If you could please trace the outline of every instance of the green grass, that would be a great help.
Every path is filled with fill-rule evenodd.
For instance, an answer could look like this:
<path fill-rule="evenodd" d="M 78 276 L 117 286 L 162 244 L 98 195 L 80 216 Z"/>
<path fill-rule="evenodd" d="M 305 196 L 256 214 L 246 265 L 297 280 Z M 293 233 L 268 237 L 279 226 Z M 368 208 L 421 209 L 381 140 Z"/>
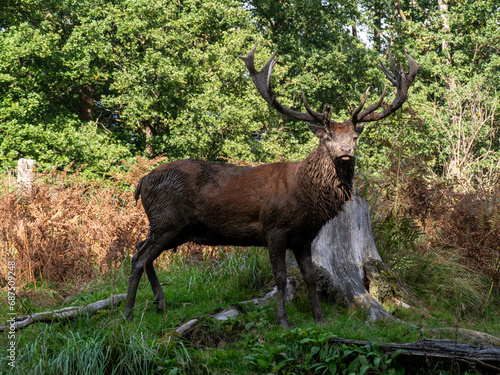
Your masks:
<path fill-rule="evenodd" d="M 132 322 L 126 322 L 122 313 L 123 307 L 101 311 L 94 315 L 84 315 L 72 321 L 63 321 L 51 324 L 38 323 L 16 333 L 16 367 L 12 372 L 6 361 L 0 362 L 0 373 L 29 374 L 239 374 L 296 373 L 301 374 L 324 373 L 402 373 L 402 369 L 395 358 L 383 356 L 376 346 L 360 348 L 329 343 L 331 337 L 340 337 L 378 342 L 410 342 L 437 336 L 427 328 L 460 325 L 498 335 L 500 328 L 496 314 L 484 312 L 484 319 L 472 320 L 459 319 L 445 302 L 434 301 L 432 309 L 415 309 L 403 310 L 393 307 L 394 314 L 408 323 L 367 323 L 362 312 L 350 312 L 343 307 L 323 302 L 322 306 L 327 320 L 324 326 L 314 324 L 308 301 L 302 296 L 287 306 L 291 327 L 287 331 L 276 325 L 275 303 L 261 307 L 239 305 L 241 312 L 238 318 L 223 322 L 216 322 L 208 316 L 240 302 L 264 294 L 272 284 L 272 273 L 266 249 L 250 248 L 225 253 L 221 250 L 217 257 L 201 259 L 170 253 L 164 254 L 156 267 L 160 282 L 168 284 L 164 287 L 168 314 L 158 314 L 152 302 L 153 294 L 145 276 L 141 281 L 136 301 L 135 315 Z M 122 268 L 82 286 L 74 287 L 82 292 L 66 299 L 59 296 L 61 286 L 41 283 L 26 292 L 22 303 L 16 304 L 19 315 L 72 305 L 82 305 L 126 291 L 129 265 L 124 264 Z M 200 318 L 200 323 L 194 331 L 181 338 L 174 333 L 174 329 L 193 318 Z M 0 341 L 3 348 L 7 346 L 7 338 L 1 334 Z M 454 338 L 453 331 L 438 337 Z M 1 305 L 0 314 L 6 316 L 6 306 Z"/>

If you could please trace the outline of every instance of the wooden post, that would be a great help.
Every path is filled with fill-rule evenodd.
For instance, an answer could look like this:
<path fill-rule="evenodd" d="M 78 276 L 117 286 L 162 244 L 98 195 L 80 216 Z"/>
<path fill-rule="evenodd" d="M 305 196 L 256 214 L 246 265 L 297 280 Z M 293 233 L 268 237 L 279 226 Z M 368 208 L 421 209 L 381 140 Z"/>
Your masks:
<path fill-rule="evenodd" d="M 18 191 L 23 195 L 27 195 L 31 193 L 32 184 L 33 180 L 33 170 L 35 161 L 31 159 L 18 159 L 18 180 L 17 178 Z"/>

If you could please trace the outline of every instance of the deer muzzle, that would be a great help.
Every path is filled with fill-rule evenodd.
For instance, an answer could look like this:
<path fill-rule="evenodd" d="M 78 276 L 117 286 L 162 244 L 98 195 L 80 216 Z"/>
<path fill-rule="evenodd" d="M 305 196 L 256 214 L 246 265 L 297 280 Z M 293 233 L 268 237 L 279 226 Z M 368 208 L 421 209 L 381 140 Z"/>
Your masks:
<path fill-rule="evenodd" d="M 341 158 L 343 160 L 348 160 L 354 157 L 354 148 L 348 145 L 343 145 L 340 147 L 339 154 L 339 158 Z"/>

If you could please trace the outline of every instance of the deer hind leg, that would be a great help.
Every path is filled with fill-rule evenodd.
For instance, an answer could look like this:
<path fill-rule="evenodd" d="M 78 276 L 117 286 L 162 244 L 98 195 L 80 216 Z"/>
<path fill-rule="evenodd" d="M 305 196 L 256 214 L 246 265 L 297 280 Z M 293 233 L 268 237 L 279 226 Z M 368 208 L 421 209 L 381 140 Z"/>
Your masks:
<path fill-rule="evenodd" d="M 150 236 L 144 241 L 138 242 L 137 247 L 138 251 L 134 255 L 132 259 L 132 264 L 128 287 L 126 303 L 124 313 L 126 318 L 130 320 L 133 314 L 132 311 L 135 301 L 137 291 L 140 280 L 143 273 L 145 270 L 151 284 L 155 296 L 155 300 L 158 304 L 157 309 L 161 311 L 165 311 L 165 303 L 164 294 L 154 269 L 153 262 L 164 250 L 176 247 L 177 245 L 176 238 L 178 234 L 170 231 L 157 236 Z"/>
<path fill-rule="evenodd" d="M 302 248 L 294 250 L 294 254 L 302 274 L 304 280 L 306 284 L 313 311 L 313 316 L 316 323 L 326 323 L 323 313 L 318 300 L 316 288 L 316 278 L 314 266 L 312 261 L 311 252 L 311 245 L 307 245 Z"/>
<path fill-rule="evenodd" d="M 157 310 L 160 312 L 166 312 L 166 309 L 164 293 L 162 289 L 159 281 L 155 271 L 153 263 L 148 263 L 145 267 L 146 272 L 154 294 L 154 302 L 157 306 Z M 150 239 L 149 237 L 145 240 L 141 241 L 136 244 L 136 250 L 139 251 L 142 247 L 146 245 Z"/>
<path fill-rule="evenodd" d="M 154 294 L 154 304 L 156 304 L 157 310 L 159 312 L 165 313 L 166 311 L 165 297 L 159 281 L 154 268 L 153 263 L 146 264 L 146 272 Z"/>
<path fill-rule="evenodd" d="M 277 287 L 277 323 L 284 327 L 288 327 L 288 318 L 285 303 L 285 294 L 287 279 L 286 264 L 285 260 L 286 254 L 286 248 L 285 241 L 273 239 L 274 240 L 268 242 L 269 254 L 275 280 Z"/>

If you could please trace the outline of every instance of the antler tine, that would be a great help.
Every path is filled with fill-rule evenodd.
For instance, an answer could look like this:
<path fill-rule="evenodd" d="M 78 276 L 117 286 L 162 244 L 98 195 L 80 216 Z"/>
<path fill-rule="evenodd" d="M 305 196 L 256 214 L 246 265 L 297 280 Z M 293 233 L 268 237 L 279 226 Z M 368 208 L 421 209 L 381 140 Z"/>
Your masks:
<path fill-rule="evenodd" d="M 409 55 L 407 51 L 405 50 L 404 52 L 408 62 L 409 68 L 408 80 L 410 83 L 410 85 L 413 81 L 420 67 L 413 58 Z"/>
<path fill-rule="evenodd" d="M 382 111 L 377 113 L 372 112 L 380 106 L 385 95 L 385 89 L 378 103 L 368 108 L 356 117 L 357 122 L 364 122 L 377 121 L 393 113 L 401 107 L 408 97 L 408 90 L 412 83 L 420 67 L 408 54 L 405 50 L 405 54 L 408 60 L 409 70 L 408 77 L 403 71 L 402 66 L 398 69 L 393 59 L 392 55 L 389 50 L 388 55 L 392 72 L 387 69 L 381 61 L 380 64 L 382 70 L 388 79 L 397 89 L 395 97 L 390 106 Z"/>
<path fill-rule="evenodd" d="M 301 93 L 304 106 L 309 114 L 316 119 L 317 122 L 323 123 L 325 118 L 324 114 L 313 111 L 309 106 L 305 95 L 304 92 L 301 87 Z M 324 124 L 327 125 L 331 125 L 329 124 Z"/>
<path fill-rule="evenodd" d="M 247 68 L 252 78 L 254 83 L 262 97 L 265 99 L 268 104 L 279 112 L 288 117 L 300 120 L 314 122 L 320 122 L 322 121 L 308 113 L 303 113 L 287 108 L 277 101 L 275 93 L 273 92 L 271 82 L 272 70 L 276 62 L 275 58 L 277 50 L 274 51 L 271 57 L 260 71 L 256 71 L 254 64 L 254 54 L 257 46 L 254 46 L 248 54 L 247 56 L 240 56 L 244 61 Z"/>
<path fill-rule="evenodd" d="M 272 75 L 272 71 L 277 61 L 276 59 L 271 60 L 273 61 L 269 60 L 271 63 L 269 64 L 267 77 L 266 84 L 266 88 L 267 92 L 271 97 L 271 98 L 275 100 L 276 98 L 276 96 L 272 89 L 271 81 Z M 266 68 L 267 64 L 266 64 L 262 70 L 263 70 Z"/>
<path fill-rule="evenodd" d="M 357 116 L 358 114 L 362 109 L 366 102 L 368 94 L 370 90 L 370 85 L 365 92 L 363 97 L 360 103 L 357 108 L 353 111 L 351 118 L 351 119 L 355 125 L 357 122 Z"/>
<path fill-rule="evenodd" d="M 389 81 L 393 84 L 393 86 L 397 87 L 397 81 L 395 76 L 398 72 L 391 53 L 390 49 L 388 54 L 390 62 L 391 68 L 394 73 L 394 74 L 389 71 L 384 65 L 381 61 L 379 61 L 380 65 L 381 68 L 384 73 Z"/>
<path fill-rule="evenodd" d="M 240 58 L 244 60 L 246 66 L 253 80 L 255 85 L 260 93 L 269 104 L 271 100 L 271 98 L 266 90 L 267 86 L 266 81 L 268 71 L 270 66 L 275 58 L 277 52 L 277 48 L 273 53 L 269 59 L 261 70 L 262 71 L 257 71 L 254 64 L 254 55 L 257 45 L 255 45 L 246 56 L 240 56 Z"/>
<path fill-rule="evenodd" d="M 358 117 L 361 119 L 367 115 L 373 112 L 377 109 L 379 108 L 382 103 L 386 93 L 387 85 L 388 84 L 386 84 L 380 97 L 378 102 L 370 106 L 360 113 Z M 356 117 L 356 121 L 354 123 L 360 122 L 359 121 Z"/>

